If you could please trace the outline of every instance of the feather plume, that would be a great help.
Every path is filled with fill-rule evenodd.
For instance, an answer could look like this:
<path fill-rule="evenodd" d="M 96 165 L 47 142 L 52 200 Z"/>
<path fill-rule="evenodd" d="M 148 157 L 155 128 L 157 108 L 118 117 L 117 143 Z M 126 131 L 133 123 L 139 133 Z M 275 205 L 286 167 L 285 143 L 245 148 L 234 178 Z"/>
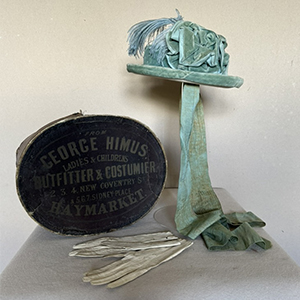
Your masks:
<path fill-rule="evenodd" d="M 128 54 L 137 57 L 142 56 L 144 52 L 146 41 L 148 45 L 154 40 L 155 36 L 159 36 L 160 40 L 165 35 L 160 34 L 165 30 L 168 25 L 173 25 L 178 21 L 182 20 L 182 16 L 180 14 L 177 9 L 177 18 L 163 18 L 151 20 L 143 21 L 136 24 L 131 27 L 128 32 L 128 39 L 129 45 Z"/>

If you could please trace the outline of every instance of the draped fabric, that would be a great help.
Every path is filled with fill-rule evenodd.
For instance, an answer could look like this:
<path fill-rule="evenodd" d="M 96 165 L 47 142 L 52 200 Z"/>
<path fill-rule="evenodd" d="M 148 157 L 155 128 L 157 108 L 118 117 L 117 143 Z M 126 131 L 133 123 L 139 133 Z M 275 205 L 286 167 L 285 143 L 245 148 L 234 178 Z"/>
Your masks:
<path fill-rule="evenodd" d="M 180 106 L 180 125 L 181 159 L 180 174 L 178 190 L 177 207 L 175 218 L 176 228 L 180 233 L 193 239 L 202 236 L 209 250 L 245 250 L 255 245 L 263 249 L 267 249 L 271 247 L 271 243 L 267 240 L 259 236 L 253 228 L 256 226 L 261 227 L 266 226 L 264 222 L 251 212 L 243 213 L 241 212 L 224 215 L 221 205 L 211 185 L 208 168 L 204 117 L 202 100 L 200 96 L 200 88 L 198 85 L 182 83 L 182 94 Z"/>

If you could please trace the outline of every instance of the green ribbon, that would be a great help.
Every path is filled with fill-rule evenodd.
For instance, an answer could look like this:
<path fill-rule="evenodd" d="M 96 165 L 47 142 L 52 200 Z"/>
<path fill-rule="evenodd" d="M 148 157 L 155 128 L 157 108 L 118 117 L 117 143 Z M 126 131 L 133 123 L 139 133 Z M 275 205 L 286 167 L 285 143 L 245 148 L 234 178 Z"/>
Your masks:
<path fill-rule="evenodd" d="M 182 95 L 180 105 L 180 126 L 181 160 L 177 205 L 175 221 L 178 232 L 193 239 L 197 238 L 201 234 L 209 250 L 244 250 L 255 244 L 263 249 L 267 249 L 271 247 L 271 243 L 267 240 L 259 236 L 252 227 L 257 226 L 262 227 L 266 224 L 251 212 L 241 213 L 224 214 L 220 202 L 211 185 L 208 169 L 203 105 L 200 95 L 200 86 L 191 84 L 183 83 L 182 90 Z"/>
<path fill-rule="evenodd" d="M 209 227 L 201 234 L 209 250 L 245 250 L 255 245 L 265 250 L 269 249 L 271 245 L 270 241 L 267 240 L 258 235 L 256 231 L 252 227 L 258 226 L 261 227 L 265 226 L 265 223 L 251 212 L 245 213 L 236 213 L 225 215 L 220 220 Z"/>

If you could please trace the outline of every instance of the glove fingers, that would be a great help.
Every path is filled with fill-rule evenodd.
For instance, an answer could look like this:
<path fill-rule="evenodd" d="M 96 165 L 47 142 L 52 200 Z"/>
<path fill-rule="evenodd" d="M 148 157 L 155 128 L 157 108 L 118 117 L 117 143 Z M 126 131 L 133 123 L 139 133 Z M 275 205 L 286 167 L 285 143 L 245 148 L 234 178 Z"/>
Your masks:
<path fill-rule="evenodd" d="M 112 244 L 106 243 L 102 244 L 107 247 L 112 247 L 116 249 L 117 249 L 138 250 L 152 248 L 166 247 L 170 246 L 179 245 L 180 243 L 178 240 L 177 236 L 176 239 L 168 240 L 164 241 L 160 241 L 140 242 L 126 242 L 110 243 Z M 98 248 L 96 247 L 95 247 L 96 249 Z"/>
<path fill-rule="evenodd" d="M 104 237 L 88 241 L 74 245 L 73 248 L 74 249 L 90 248 L 93 247 L 103 245 L 103 243 L 109 243 L 130 242 L 142 242 L 146 243 L 154 241 L 164 241 L 172 239 L 176 239 L 178 238 L 171 233 L 172 232 L 166 231 L 168 232 L 163 232 L 144 234 L 137 235 L 133 236 L 115 237 Z"/>
<path fill-rule="evenodd" d="M 175 257 L 185 250 L 186 248 L 190 247 L 193 243 L 193 242 L 185 240 L 181 240 L 181 244 L 178 246 L 167 248 L 164 249 L 164 251 L 162 251 L 155 256 L 154 258 L 149 260 L 148 263 L 150 265 L 157 266 L 162 263 L 167 261 Z"/>
<path fill-rule="evenodd" d="M 75 245 L 69 254 L 70 256 L 93 257 L 122 257 L 122 259 L 109 264 L 101 268 L 85 273 L 83 279 L 84 282 L 89 282 L 93 285 L 99 285 L 108 284 L 109 288 L 118 287 L 131 281 L 142 275 L 152 269 L 176 256 L 194 243 L 180 239 L 169 232 L 158 232 L 160 233 L 143 234 L 135 236 L 115 237 L 105 237 Z"/>
<path fill-rule="evenodd" d="M 128 249 L 117 249 L 103 248 L 98 250 L 93 248 L 88 248 L 86 249 L 82 249 L 74 250 L 69 253 L 69 256 L 86 257 L 121 257 L 125 256 L 126 253 L 128 253 Z"/>
<path fill-rule="evenodd" d="M 126 267 L 128 263 L 124 262 L 124 260 L 120 260 L 110 264 L 104 267 L 85 273 L 83 279 L 84 282 L 91 282 L 91 281 L 99 279 L 99 281 L 104 278 L 104 279 L 109 277 L 114 274 L 118 274 L 122 269 L 126 268 Z"/>
<path fill-rule="evenodd" d="M 137 264 L 142 264 L 146 262 L 145 258 L 147 258 L 151 257 L 151 251 L 153 251 L 153 249 L 147 249 L 149 250 L 144 250 L 136 252 L 136 251 L 127 252 L 126 254 L 122 259 L 109 264 L 101 268 L 85 273 L 85 276 L 88 277 L 92 278 L 93 275 L 95 279 L 97 275 L 98 277 L 104 276 L 109 276 L 119 271 L 121 267 L 125 267 L 129 265 L 134 263 Z"/>
<path fill-rule="evenodd" d="M 108 288 L 114 288 L 123 285 L 133 280 L 154 268 L 178 255 L 187 248 L 192 245 L 192 242 L 182 240 L 182 243 L 178 246 L 171 247 L 167 248 L 162 248 L 142 250 L 136 253 L 133 253 L 131 258 L 126 263 L 122 263 L 124 260 L 118 261 L 122 264 L 116 264 L 114 263 L 110 265 L 105 267 L 106 271 L 104 272 L 103 268 L 100 269 L 95 273 L 87 275 L 84 281 L 89 281 L 93 285 L 101 285 L 109 283 Z"/>
<path fill-rule="evenodd" d="M 161 248 L 159 249 L 153 249 L 141 251 L 137 253 L 132 253 L 121 260 L 108 265 L 104 267 L 94 271 L 85 274 L 83 281 L 88 282 L 94 285 L 100 285 L 108 283 L 118 279 L 119 278 L 140 268 L 144 268 L 147 264 L 149 259 L 155 257 L 156 253 L 164 250 Z"/>
<path fill-rule="evenodd" d="M 126 268 L 118 270 L 117 272 L 112 274 L 109 276 L 104 275 L 102 274 L 98 274 L 101 275 L 96 277 L 89 281 L 93 285 L 101 285 L 110 283 L 115 281 L 121 278 L 125 277 L 129 275 L 136 270 L 137 267 L 133 265 L 134 266 L 129 266 Z M 125 267 L 124 265 L 123 267 Z"/>
<path fill-rule="evenodd" d="M 177 238 L 173 240 L 168 240 L 163 242 L 159 241 L 144 243 L 137 242 L 135 243 L 128 243 L 122 242 L 118 244 L 114 245 L 113 244 L 109 247 L 105 245 L 101 246 L 97 246 L 90 248 L 77 249 L 70 252 L 69 254 L 70 256 L 89 257 L 101 257 L 112 256 L 116 257 L 115 255 L 121 253 L 125 253 L 129 251 L 136 250 L 149 249 L 153 248 L 170 247 L 180 245 L 180 240 Z M 117 255 L 117 257 L 122 257 L 124 255 Z"/>
<path fill-rule="evenodd" d="M 151 269 L 143 269 L 141 270 L 136 270 L 136 271 L 126 275 L 113 282 L 110 283 L 106 286 L 109 288 L 115 288 L 123 285 L 131 281 L 132 281 L 137 278 L 149 271 Z"/>
<path fill-rule="evenodd" d="M 164 251 L 158 251 L 161 252 L 156 254 L 153 258 L 148 260 L 143 268 L 136 269 L 132 272 L 124 276 L 113 282 L 109 283 L 107 287 L 110 288 L 115 288 L 123 285 L 134 280 L 152 269 L 169 260 L 173 258 L 178 255 L 187 248 L 192 245 L 192 242 L 184 241 L 180 246 L 176 246 L 171 248 L 165 248 Z"/>

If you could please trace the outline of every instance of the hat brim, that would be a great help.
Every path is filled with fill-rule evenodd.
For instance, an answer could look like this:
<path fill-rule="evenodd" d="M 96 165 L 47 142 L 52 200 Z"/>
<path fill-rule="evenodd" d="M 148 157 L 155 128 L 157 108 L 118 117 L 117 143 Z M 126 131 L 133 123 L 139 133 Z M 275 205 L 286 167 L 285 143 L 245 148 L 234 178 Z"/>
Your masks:
<path fill-rule="evenodd" d="M 236 76 L 232 76 L 210 73 L 204 73 L 189 71 L 168 68 L 164 67 L 147 65 L 143 65 L 127 64 L 127 71 L 133 73 L 143 75 L 156 77 L 171 80 L 190 83 L 195 84 L 199 84 L 227 88 L 239 88 L 243 84 L 244 80 L 241 78 Z"/>

